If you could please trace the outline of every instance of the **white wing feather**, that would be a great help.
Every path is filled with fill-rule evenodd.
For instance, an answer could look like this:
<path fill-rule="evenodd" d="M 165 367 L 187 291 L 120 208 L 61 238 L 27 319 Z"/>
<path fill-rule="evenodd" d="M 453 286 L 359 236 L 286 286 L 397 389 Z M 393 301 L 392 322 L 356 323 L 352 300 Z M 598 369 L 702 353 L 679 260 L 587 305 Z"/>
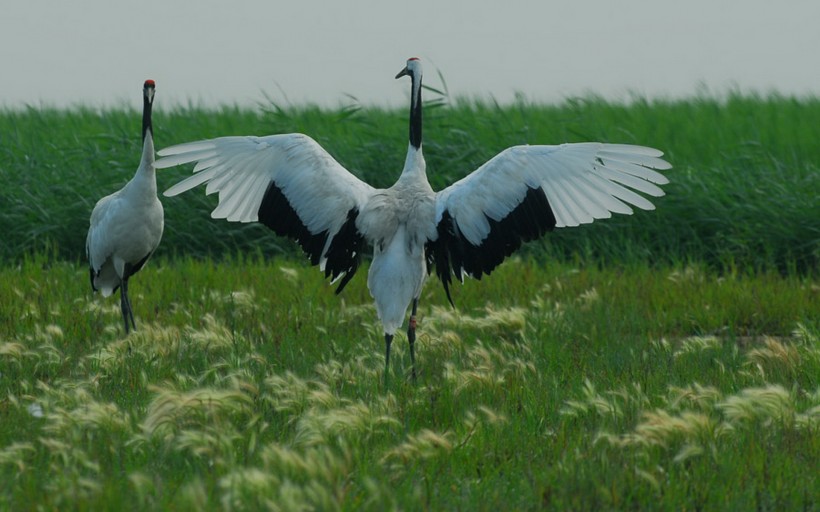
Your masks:
<path fill-rule="evenodd" d="M 653 204 L 635 191 L 654 197 L 663 196 L 664 192 L 657 186 L 668 183 L 667 178 L 657 171 L 671 168 L 671 164 L 660 158 L 664 153 L 651 148 L 629 145 L 594 143 L 579 143 L 554 146 L 518 146 L 509 148 L 497 155 L 471 174 L 438 193 L 436 201 L 436 224 L 447 210 L 462 234 L 471 244 L 478 246 L 489 235 L 490 225 L 487 219 L 501 220 L 523 201 L 528 188 L 542 187 L 556 220 L 556 227 L 577 226 L 598 219 L 611 217 L 611 213 L 632 214 L 630 205 L 647 210 L 655 209 Z"/>
<path fill-rule="evenodd" d="M 165 168 L 196 161 L 193 175 L 166 190 L 164 196 L 174 196 L 207 182 L 206 194 L 218 193 L 219 203 L 210 216 L 236 222 L 253 222 L 258 220 L 258 212 L 268 186 L 272 181 L 279 187 L 307 229 L 314 235 L 327 230 L 333 236 L 346 220 L 346 213 L 353 207 L 361 208 L 374 189 L 354 176 L 343 167 L 313 139 L 303 134 L 282 134 L 263 137 L 225 137 L 183 144 L 163 149 L 157 153 L 162 157 L 154 163 L 156 168 Z"/>

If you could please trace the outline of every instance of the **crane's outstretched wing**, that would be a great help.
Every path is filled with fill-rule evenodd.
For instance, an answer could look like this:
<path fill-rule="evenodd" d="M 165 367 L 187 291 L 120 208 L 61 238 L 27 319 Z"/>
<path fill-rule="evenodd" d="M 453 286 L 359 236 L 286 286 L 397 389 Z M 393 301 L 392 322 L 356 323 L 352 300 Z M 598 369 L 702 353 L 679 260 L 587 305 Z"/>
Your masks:
<path fill-rule="evenodd" d="M 452 273 L 462 282 L 464 274 L 480 279 L 483 274 L 488 274 L 524 242 L 534 239 L 557 227 L 575 226 L 611 216 L 611 212 L 632 214 L 631 205 L 647 210 L 655 209 L 653 204 L 634 191 L 657 197 L 665 194 L 657 185 L 669 183 L 666 177 L 655 171 L 672 168 L 670 164 L 660 158 L 664 154 L 656 149 L 637 146 L 599 143 L 579 143 L 556 146 L 515 146 L 501 152 L 474 172 L 438 193 L 436 197 L 436 219 L 438 239 L 429 243 L 437 273 L 450 299 L 449 285 Z"/>
<path fill-rule="evenodd" d="M 194 174 L 165 191 L 165 196 L 174 196 L 207 182 L 206 194 L 218 193 L 219 203 L 210 216 L 223 219 L 234 222 L 261 222 L 278 234 L 295 239 L 309 257 L 312 264 L 317 265 L 334 281 L 342 277 L 336 293 L 341 291 L 358 268 L 365 237 L 356 229 L 356 219 L 367 198 L 375 191 L 372 187 L 354 176 L 343 167 L 313 139 L 303 134 L 283 134 L 263 137 L 225 137 L 173 146 L 157 152 L 162 158 L 155 162 L 155 168 L 164 168 L 196 161 Z"/>

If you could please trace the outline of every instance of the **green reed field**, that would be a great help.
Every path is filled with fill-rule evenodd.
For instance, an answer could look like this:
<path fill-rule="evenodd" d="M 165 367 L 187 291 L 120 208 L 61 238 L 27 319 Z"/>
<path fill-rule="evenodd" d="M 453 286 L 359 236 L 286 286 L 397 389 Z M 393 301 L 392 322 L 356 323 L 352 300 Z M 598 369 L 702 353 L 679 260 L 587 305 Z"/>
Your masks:
<path fill-rule="evenodd" d="M 593 98 L 574 99 L 557 106 L 428 100 L 424 152 L 433 188 L 443 188 L 510 144 L 595 140 L 643 144 L 663 149 L 673 164 L 666 196 L 655 201 L 657 209 L 552 234 L 528 246 L 489 277 L 454 288 L 457 310 L 450 307 L 438 282 L 431 278 L 421 299 L 417 348 L 419 383 L 410 382 L 406 340 L 397 334 L 390 387 L 383 385 L 383 340 L 362 268 L 340 297 L 289 243 L 256 226 L 211 221 L 209 213 L 216 201 L 199 191 L 164 200 L 167 232 L 154 259 L 132 280 L 130 288 L 138 330 L 125 338 L 117 299 L 91 295 L 83 247 L 93 202 L 131 179 L 139 158 L 139 116 L 136 111 L 32 108 L 0 112 L 0 230 L 0 510 L 84 510 L 507 510 L 817 510 L 820 504 L 820 104 L 819 100 L 731 95 L 725 98 L 612 104 Z M 406 112 L 350 107 L 329 110 L 262 105 L 257 109 L 188 107 L 163 110 L 160 88 L 154 122 L 157 147 L 210 136 L 301 131 L 317 139 L 348 168 L 375 185 L 388 186 L 398 176 L 406 150 Z M 168 188 L 191 169 L 169 169 L 158 173 L 159 189 Z"/>
<path fill-rule="evenodd" d="M 570 100 L 556 107 L 524 103 L 504 107 L 462 100 L 450 105 L 428 93 L 424 136 L 428 175 L 435 190 L 446 187 L 510 145 L 591 141 L 643 144 L 663 150 L 673 165 L 666 197 L 655 202 L 659 209 L 555 233 L 542 242 L 531 245 L 529 253 L 547 258 L 579 256 L 588 261 L 666 263 L 696 260 L 714 269 L 813 271 L 820 260 L 820 99 L 730 96 L 721 100 L 705 98 L 679 101 L 614 104 L 593 98 Z M 68 111 L 32 108 L 0 112 L 0 168 L 5 184 L 0 190 L 1 261 L 15 261 L 31 250 L 55 252 L 60 259 L 83 260 L 88 217 L 97 199 L 120 188 L 135 172 L 140 156 L 140 115 L 134 111 L 77 109 Z M 304 132 L 317 140 L 347 168 L 375 186 L 391 186 L 402 169 L 407 147 L 407 111 L 351 107 L 330 111 L 310 107 L 286 108 L 269 103 L 256 109 L 225 108 L 211 111 L 193 106 L 162 111 L 164 91 L 158 91 L 154 121 L 156 148 L 182 142 L 227 135 Z M 293 246 L 275 238 L 262 226 L 207 222 L 216 200 L 200 191 L 165 200 L 166 228 L 159 256 L 217 256 L 261 250 L 266 254 L 293 254 Z M 160 171 L 157 182 L 162 191 L 190 173 L 190 168 Z"/>

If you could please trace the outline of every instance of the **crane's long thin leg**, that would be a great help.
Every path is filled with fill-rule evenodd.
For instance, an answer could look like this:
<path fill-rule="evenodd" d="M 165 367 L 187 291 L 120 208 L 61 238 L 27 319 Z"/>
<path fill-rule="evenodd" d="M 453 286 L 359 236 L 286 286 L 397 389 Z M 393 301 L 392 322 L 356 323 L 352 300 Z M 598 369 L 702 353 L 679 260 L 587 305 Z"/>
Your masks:
<path fill-rule="evenodd" d="M 412 379 L 415 384 L 416 381 L 416 370 L 414 344 L 416 337 L 415 333 L 416 327 L 416 315 L 418 303 L 418 298 L 413 298 L 412 309 L 408 325 L 408 329 L 407 336 L 409 344 L 411 361 L 411 369 Z"/>
<path fill-rule="evenodd" d="M 390 351 L 393 335 L 391 334 L 385 333 L 385 369 L 384 380 L 385 388 L 387 388 L 389 383 L 389 367 Z"/>
<path fill-rule="evenodd" d="M 130 320 L 132 328 L 132 331 L 137 329 L 136 328 L 132 306 L 130 301 L 130 297 L 127 297 L 128 313 Z"/>
<path fill-rule="evenodd" d="M 121 305 L 121 311 L 124 323 L 125 334 L 127 335 L 129 332 L 128 307 L 127 294 L 127 280 L 123 280 L 120 285 Z"/>
<path fill-rule="evenodd" d="M 136 328 L 130 301 L 128 297 L 127 290 L 128 278 L 122 280 L 120 288 L 121 296 L 121 307 L 126 336 L 129 332 L 129 319 L 134 331 Z"/>

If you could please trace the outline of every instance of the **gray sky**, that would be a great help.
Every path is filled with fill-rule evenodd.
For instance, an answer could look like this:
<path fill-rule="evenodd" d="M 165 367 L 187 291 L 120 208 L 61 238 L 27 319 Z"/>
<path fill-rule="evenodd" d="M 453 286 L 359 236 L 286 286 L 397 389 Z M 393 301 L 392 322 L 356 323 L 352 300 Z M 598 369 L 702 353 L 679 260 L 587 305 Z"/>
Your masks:
<path fill-rule="evenodd" d="M 5 0 L 0 19 L 0 61 L 2 65 L 0 105 L 139 105 L 142 80 L 152 77 L 157 83 L 157 106 L 185 103 L 253 105 L 264 99 L 263 90 L 277 101 L 308 102 L 329 106 L 349 103 L 348 93 L 364 104 L 403 105 L 407 97 L 406 84 L 392 79 L 410 55 L 424 59 L 426 84 L 440 86 L 437 70 L 443 74 L 452 95 L 491 96 L 508 103 L 518 91 L 531 100 L 553 102 L 592 91 L 612 99 L 628 99 L 631 92 L 651 97 L 687 97 L 705 89 L 719 95 L 730 89 L 803 95 L 820 95 L 820 2 L 813 0 L 582 0 L 578 1 L 458 0 L 269 1 L 79 0 L 68 2 L 46 0 Z"/>

